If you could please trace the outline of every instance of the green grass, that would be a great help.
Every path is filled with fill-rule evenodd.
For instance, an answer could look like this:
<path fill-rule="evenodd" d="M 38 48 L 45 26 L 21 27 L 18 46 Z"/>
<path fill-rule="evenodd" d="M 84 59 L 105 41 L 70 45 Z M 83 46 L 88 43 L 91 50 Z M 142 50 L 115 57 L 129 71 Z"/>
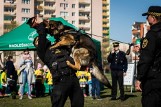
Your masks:
<path fill-rule="evenodd" d="M 122 102 L 119 100 L 114 101 L 110 101 L 110 98 L 111 90 L 104 88 L 105 89 L 101 91 L 101 94 L 102 100 L 94 100 L 90 97 L 86 97 L 84 107 L 141 107 L 141 93 L 139 92 L 135 92 L 131 93 L 130 91 L 130 87 L 125 87 L 125 94 L 126 100 Z M 19 100 L 17 95 L 17 99 L 13 99 L 10 97 L 0 98 L 0 107 L 51 107 L 50 97 L 48 96 L 40 98 L 34 98 L 31 100 L 28 99 L 27 96 L 23 96 L 26 97 L 22 100 Z M 65 104 L 65 107 L 70 107 L 70 100 L 68 99 Z M 111 79 L 109 74 L 107 74 L 107 76 L 109 79 L 109 80 Z M 119 95 L 119 90 L 118 92 L 118 97 Z"/>

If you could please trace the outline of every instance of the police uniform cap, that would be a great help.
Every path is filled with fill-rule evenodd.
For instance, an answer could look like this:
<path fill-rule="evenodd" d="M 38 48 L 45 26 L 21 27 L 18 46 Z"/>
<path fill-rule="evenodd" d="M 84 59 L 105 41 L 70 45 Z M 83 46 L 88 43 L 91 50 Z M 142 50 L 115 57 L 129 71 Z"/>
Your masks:
<path fill-rule="evenodd" d="M 113 45 L 113 47 L 118 47 L 119 46 L 119 42 L 114 42 Z"/>
<path fill-rule="evenodd" d="M 157 16 L 161 16 L 161 6 L 150 6 L 148 10 L 148 12 L 142 14 L 142 16 L 150 15 Z"/>

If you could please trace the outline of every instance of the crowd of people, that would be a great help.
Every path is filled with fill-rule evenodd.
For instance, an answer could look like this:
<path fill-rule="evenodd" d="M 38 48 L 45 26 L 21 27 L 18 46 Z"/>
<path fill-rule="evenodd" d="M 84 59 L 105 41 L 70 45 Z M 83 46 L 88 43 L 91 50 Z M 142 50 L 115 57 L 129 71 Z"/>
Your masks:
<path fill-rule="evenodd" d="M 40 63 L 39 62 L 36 69 L 33 65 L 33 63 L 32 58 L 29 52 L 30 51 L 24 51 L 22 55 L 22 60 L 21 58 L 19 68 L 17 71 L 15 68 L 12 56 L 9 56 L 4 68 L 3 69 L 1 72 L 1 76 L 0 78 L 2 87 L 1 88 L 0 94 L 2 97 L 11 95 L 14 100 L 16 97 L 16 95 L 19 95 L 19 99 L 22 100 L 24 95 L 27 94 L 28 98 L 28 99 L 32 99 L 33 95 L 35 97 L 43 97 L 45 93 L 45 86 L 44 84 L 48 85 L 49 90 L 47 90 L 49 93 L 50 95 L 52 88 L 52 77 L 50 72 L 47 66 L 45 64 L 44 66 Z"/>
<path fill-rule="evenodd" d="M 45 93 L 46 88 L 44 84 L 47 84 L 49 89 L 48 91 L 49 96 L 52 92 L 53 86 L 52 73 L 51 75 L 50 71 L 46 65 L 43 66 L 41 63 L 38 63 L 36 68 L 33 63 L 32 58 L 28 50 L 25 50 L 22 55 L 22 60 L 21 58 L 19 68 L 17 71 L 15 68 L 12 56 L 9 56 L 4 68 L 3 69 L 0 73 L 1 73 L 0 80 L 1 78 L 1 83 L 2 87 L 0 92 L 0 96 L 2 96 L 3 97 L 12 95 L 15 100 L 16 96 L 17 95 L 18 95 L 20 100 L 22 100 L 23 99 L 25 94 L 27 95 L 28 99 L 32 99 L 32 97 L 42 97 L 46 94 Z M 76 75 L 79 81 L 80 86 L 83 92 L 84 97 L 90 96 L 91 97 L 94 99 L 101 99 L 100 96 L 100 84 L 98 80 L 92 75 L 92 68 L 88 67 L 83 71 L 78 71 L 77 70 Z M 93 82 L 93 86 L 92 84 Z"/>

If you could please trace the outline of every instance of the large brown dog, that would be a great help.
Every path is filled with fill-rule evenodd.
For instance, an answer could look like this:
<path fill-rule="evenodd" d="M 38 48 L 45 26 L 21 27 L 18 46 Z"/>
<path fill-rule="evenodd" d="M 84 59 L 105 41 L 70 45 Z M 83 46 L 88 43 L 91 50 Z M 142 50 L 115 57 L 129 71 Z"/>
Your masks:
<path fill-rule="evenodd" d="M 105 75 L 104 76 L 98 65 L 98 64 L 102 62 L 98 62 L 96 46 L 94 42 L 91 38 L 91 37 L 86 34 L 81 33 L 80 31 L 76 31 L 76 30 L 70 27 L 64 25 L 59 21 L 50 20 L 49 22 L 45 21 L 43 22 L 46 24 L 48 31 L 48 33 L 56 39 L 56 41 L 55 45 L 52 46 L 51 49 L 63 46 L 67 46 L 71 48 L 71 54 L 75 62 L 75 65 L 71 64 L 68 60 L 67 63 L 70 67 L 71 67 L 76 70 L 79 70 L 85 67 L 92 65 L 93 69 L 93 72 L 92 72 L 95 77 L 106 86 L 109 88 L 111 88 L 111 86 L 108 80 Z M 33 23 L 32 20 L 31 22 Z"/>
<path fill-rule="evenodd" d="M 109 88 L 111 88 L 111 86 L 107 78 L 103 75 L 98 66 L 98 62 L 96 46 L 94 42 L 91 38 L 91 37 L 86 34 L 84 34 L 79 31 L 74 30 L 74 29 L 67 26 L 64 26 L 61 22 L 57 21 L 55 21 L 51 20 L 50 22 L 49 20 L 49 31 L 50 35 L 53 35 L 57 42 L 56 43 L 52 48 L 56 48 L 57 47 L 66 45 L 71 47 L 72 48 L 72 52 L 71 54 L 74 59 L 75 63 L 75 65 L 73 65 L 69 62 L 68 61 L 68 65 L 77 70 L 79 70 L 83 67 L 81 66 L 87 66 L 92 65 L 93 69 L 93 75 L 101 82 L 106 86 Z"/>

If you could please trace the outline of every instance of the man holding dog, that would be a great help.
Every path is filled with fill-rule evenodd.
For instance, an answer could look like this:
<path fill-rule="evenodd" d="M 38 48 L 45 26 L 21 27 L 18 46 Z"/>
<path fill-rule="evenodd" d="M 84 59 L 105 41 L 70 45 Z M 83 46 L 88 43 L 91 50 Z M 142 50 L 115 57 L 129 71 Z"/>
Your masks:
<path fill-rule="evenodd" d="M 43 22 L 42 18 L 36 17 L 32 17 L 34 18 L 30 18 L 27 23 L 32 28 L 36 29 L 39 36 L 35 38 L 34 43 L 37 50 L 37 53 L 41 60 L 47 65 L 50 70 L 52 74 L 54 86 L 51 96 L 52 107 L 64 107 L 64 105 L 68 97 L 68 95 L 71 101 L 71 107 L 84 107 L 84 100 L 83 93 L 79 85 L 79 83 L 78 79 L 75 74 L 76 70 L 74 70 L 69 67 L 67 62 L 69 61 L 69 62 L 74 64 L 74 61 L 72 57 L 70 57 L 70 53 L 67 47 L 63 47 L 53 48 L 52 49 L 49 47 L 53 46 L 50 41 L 46 38 L 47 34 L 47 32 L 45 24 Z"/>

